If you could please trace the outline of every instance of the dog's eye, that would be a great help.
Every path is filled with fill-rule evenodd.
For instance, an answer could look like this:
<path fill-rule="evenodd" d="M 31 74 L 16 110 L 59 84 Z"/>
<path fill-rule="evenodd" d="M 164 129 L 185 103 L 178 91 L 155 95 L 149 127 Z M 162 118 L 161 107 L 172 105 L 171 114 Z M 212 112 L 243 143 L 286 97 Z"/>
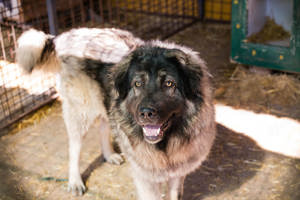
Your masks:
<path fill-rule="evenodd" d="M 135 82 L 135 87 L 141 87 L 142 86 L 142 82 L 138 81 Z"/>
<path fill-rule="evenodd" d="M 167 87 L 171 87 L 174 86 L 174 82 L 173 82 L 169 80 L 170 81 L 166 81 L 165 84 Z"/>

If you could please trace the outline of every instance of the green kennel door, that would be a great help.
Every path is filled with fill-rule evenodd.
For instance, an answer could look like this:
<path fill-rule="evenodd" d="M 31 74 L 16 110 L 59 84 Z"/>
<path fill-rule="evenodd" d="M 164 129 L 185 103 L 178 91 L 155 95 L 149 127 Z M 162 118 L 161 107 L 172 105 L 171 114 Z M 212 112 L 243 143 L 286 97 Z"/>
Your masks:
<path fill-rule="evenodd" d="M 235 62 L 251 65 L 280 70 L 294 72 L 300 72 L 300 0 L 232 0 L 232 27 L 231 50 L 231 59 Z"/>

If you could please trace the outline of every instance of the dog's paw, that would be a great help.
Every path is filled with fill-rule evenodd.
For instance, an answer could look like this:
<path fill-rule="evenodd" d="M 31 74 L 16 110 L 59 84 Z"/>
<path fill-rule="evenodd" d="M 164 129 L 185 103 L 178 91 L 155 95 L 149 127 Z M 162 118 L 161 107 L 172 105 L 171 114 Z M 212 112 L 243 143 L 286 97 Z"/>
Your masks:
<path fill-rule="evenodd" d="M 123 163 L 124 161 L 123 157 L 119 154 L 118 153 L 114 153 L 105 158 L 107 162 L 110 162 L 108 163 L 119 165 Z"/>
<path fill-rule="evenodd" d="M 86 188 L 83 183 L 82 180 L 78 180 L 80 181 L 73 181 L 68 183 L 68 192 L 72 192 L 73 195 L 78 195 L 82 196 L 86 190 Z"/>

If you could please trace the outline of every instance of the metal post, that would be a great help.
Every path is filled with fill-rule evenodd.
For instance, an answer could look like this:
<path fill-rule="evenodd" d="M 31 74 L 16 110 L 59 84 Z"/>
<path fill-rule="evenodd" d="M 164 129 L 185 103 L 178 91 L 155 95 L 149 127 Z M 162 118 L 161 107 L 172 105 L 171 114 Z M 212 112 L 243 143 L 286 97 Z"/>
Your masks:
<path fill-rule="evenodd" d="M 58 33 L 58 27 L 56 11 L 56 0 L 46 0 L 47 4 L 48 19 L 50 31 L 50 34 L 55 35 L 59 34 Z"/>
<path fill-rule="evenodd" d="M 198 0 L 198 8 L 199 18 L 202 22 L 203 21 L 205 17 L 205 12 L 204 14 L 205 10 L 205 0 Z"/>

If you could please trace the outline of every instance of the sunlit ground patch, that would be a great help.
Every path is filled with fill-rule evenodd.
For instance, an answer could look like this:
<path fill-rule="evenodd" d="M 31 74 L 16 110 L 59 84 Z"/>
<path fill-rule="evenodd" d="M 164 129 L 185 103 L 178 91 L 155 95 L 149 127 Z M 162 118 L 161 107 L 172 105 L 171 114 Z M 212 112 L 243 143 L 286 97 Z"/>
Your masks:
<path fill-rule="evenodd" d="M 266 150 L 297 158 L 300 158 L 300 124 L 298 121 L 288 118 L 280 118 L 272 115 L 266 114 L 258 114 L 251 111 L 240 109 L 235 109 L 229 106 L 225 106 L 217 103 L 216 108 L 216 121 L 226 127 L 234 131 L 245 135 L 255 140 L 260 147 Z"/>

